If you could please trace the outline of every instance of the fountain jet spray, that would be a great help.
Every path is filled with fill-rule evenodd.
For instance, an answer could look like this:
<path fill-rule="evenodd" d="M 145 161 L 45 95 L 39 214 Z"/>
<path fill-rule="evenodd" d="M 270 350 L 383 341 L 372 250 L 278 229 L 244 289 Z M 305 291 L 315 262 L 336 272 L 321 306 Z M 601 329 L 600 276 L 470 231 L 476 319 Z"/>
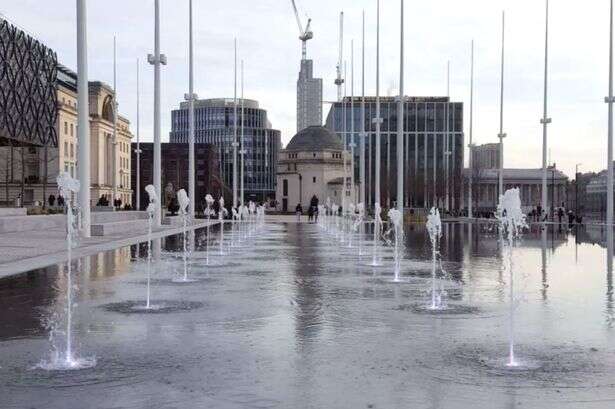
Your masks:
<path fill-rule="evenodd" d="M 188 209 L 190 204 L 190 200 L 185 190 L 181 189 L 177 192 L 177 196 L 180 209 L 179 208 L 182 219 L 183 231 L 183 262 L 184 272 L 181 281 L 188 282 L 188 247 L 187 220 L 189 216 Z"/>
<path fill-rule="evenodd" d="M 150 300 L 150 290 L 151 276 L 152 254 L 152 225 L 154 221 L 157 210 L 158 212 L 159 200 L 154 185 L 150 185 L 146 186 L 145 189 L 147 193 L 149 198 L 149 202 L 148 206 L 146 210 L 148 215 L 148 241 L 147 264 L 147 282 L 146 305 L 146 309 L 151 309 Z"/>
<path fill-rule="evenodd" d="M 521 202 L 519 189 L 517 188 L 507 190 L 503 195 L 500 195 L 497 213 L 497 217 L 500 227 L 500 238 L 502 251 L 504 251 L 504 245 L 506 245 L 508 253 L 509 283 L 509 353 L 507 366 L 512 367 L 518 366 L 519 364 L 515 357 L 514 346 L 515 342 L 514 337 L 515 330 L 514 321 L 514 312 L 515 306 L 514 289 L 513 247 L 515 241 L 520 234 L 522 229 L 527 227 L 526 218 L 521 209 Z"/>
<path fill-rule="evenodd" d="M 432 246 L 432 279 L 431 304 L 430 309 L 437 310 L 444 308 L 443 291 L 438 291 L 437 286 L 437 278 L 436 273 L 437 261 L 439 250 L 439 245 L 442 233 L 442 225 L 439 210 L 436 208 L 432 208 L 428 217 L 426 225 Z"/>

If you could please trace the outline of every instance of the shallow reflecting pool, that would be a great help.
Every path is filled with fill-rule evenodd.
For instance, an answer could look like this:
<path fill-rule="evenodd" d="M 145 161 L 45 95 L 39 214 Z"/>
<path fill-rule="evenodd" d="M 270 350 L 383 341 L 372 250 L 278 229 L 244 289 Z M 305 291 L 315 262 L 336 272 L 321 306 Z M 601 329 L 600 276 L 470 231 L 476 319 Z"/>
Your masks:
<path fill-rule="evenodd" d="M 137 312 L 133 307 L 146 301 L 146 244 L 124 248 L 75 261 L 74 349 L 79 356 L 97 359 L 93 368 L 68 371 L 50 371 L 37 368 L 64 340 L 66 277 L 55 266 L 0 280 L 0 408 L 411 408 L 615 408 L 615 317 L 613 295 L 612 262 L 607 255 L 605 231 L 599 227 L 550 226 L 546 231 L 532 225 L 513 250 L 515 282 L 514 320 L 517 355 L 526 366 L 520 370 L 502 365 L 508 354 L 509 308 L 509 279 L 495 229 L 487 225 L 444 224 L 441 246 L 442 265 L 449 279 L 441 282 L 446 291 L 448 309 L 437 313 L 426 308 L 431 299 L 431 247 L 426 230 L 420 225 L 406 228 L 406 253 L 401 265 L 404 282 L 393 284 L 393 255 L 389 249 L 382 250 L 383 267 L 368 267 L 369 247 L 361 260 L 357 255 L 359 238 L 355 236 L 353 248 L 346 248 L 315 224 L 268 224 L 239 247 L 218 246 L 219 231 L 211 230 L 207 255 L 205 231 L 197 232 L 197 249 L 189 264 L 190 283 L 173 280 L 184 273 L 181 236 L 167 238 L 153 247 L 157 259 L 151 282 L 151 303 L 172 308 L 163 311 Z"/>

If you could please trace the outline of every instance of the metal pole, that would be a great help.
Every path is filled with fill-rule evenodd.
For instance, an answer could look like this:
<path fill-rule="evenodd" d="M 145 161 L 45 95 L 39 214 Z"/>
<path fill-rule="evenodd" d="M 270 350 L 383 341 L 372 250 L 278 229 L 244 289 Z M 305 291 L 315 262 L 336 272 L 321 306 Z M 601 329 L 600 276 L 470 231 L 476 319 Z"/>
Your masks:
<path fill-rule="evenodd" d="M 449 126 L 450 104 L 450 61 L 447 61 L 447 100 L 445 108 L 445 118 L 446 122 L 445 127 L 445 139 L 444 150 L 445 158 L 444 156 L 445 174 L 445 208 L 447 211 L 450 210 L 449 201 L 449 157 L 451 153 L 449 145 L 449 134 L 450 130 Z"/>
<path fill-rule="evenodd" d="M 469 125 L 469 166 L 470 172 L 469 176 L 468 193 L 468 217 L 471 218 L 473 217 L 473 199 L 472 195 L 473 171 L 473 144 L 472 140 L 473 136 L 473 108 L 474 86 L 474 40 L 472 40 L 471 49 L 471 69 L 470 92 L 470 102 Z"/>
<path fill-rule="evenodd" d="M 167 61 L 166 56 L 160 53 L 160 0 L 155 0 L 155 46 L 154 55 L 148 54 L 148 63 L 154 66 L 154 147 L 153 170 L 153 181 L 157 196 L 162 199 L 161 190 L 161 135 L 160 88 L 160 65 L 166 65 Z M 154 220 L 157 227 L 161 225 L 162 206 L 157 211 Z"/>
<path fill-rule="evenodd" d="M 543 126 L 543 147 L 542 152 L 543 156 L 542 159 L 543 163 L 542 176 L 542 189 L 541 206 L 544 211 L 547 211 L 548 207 L 547 182 L 547 128 L 549 123 L 551 123 L 551 118 L 548 118 L 547 110 L 548 108 L 548 38 L 549 16 L 549 0 L 546 0 L 546 14 L 545 37 L 545 53 L 544 76 L 544 106 L 543 117 L 540 121 Z"/>
<path fill-rule="evenodd" d="M 503 174 L 504 168 L 503 163 L 504 157 L 503 150 L 504 148 L 503 143 L 503 139 L 507 136 L 503 131 L 503 116 L 504 94 L 504 60 L 505 31 L 505 13 L 503 10 L 502 15 L 502 30 L 501 63 L 500 106 L 500 131 L 498 135 L 499 141 L 499 186 L 499 195 L 503 195 L 504 191 L 503 184 Z"/>
<path fill-rule="evenodd" d="M 112 199 L 112 207 L 115 208 L 115 203 L 114 203 L 117 198 L 117 175 L 118 171 L 117 166 L 117 113 L 118 107 L 117 98 L 116 75 L 116 38 L 114 35 L 113 44 L 113 116 L 113 129 L 112 152 Z"/>
<path fill-rule="evenodd" d="M 360 190 L 359 201 L 365 205 L 366 182 L 365 165 L 365 140 L 366 136 L 365 127 L 365 13 L 363 9 L 362 22 L 362 88 L 361 111 L 360 141 Z"/>
<path fill-rule="evenodd" d="M 233 146 L 233 197 L 232 206 L 237 208 L 237 190 L 238 186 L 237 181 L 238 174 L 237 170 L 237 145 L 238 147 L 237 138 L 237 41 L 235 38 L 234 43 L 234 116 L 234 126 L 232 148 Z"/>
<path fill-rule="evenodd" d="M 402 221 L 403 219 L 404 202 L 403 181 L 403 170 L 404 166 L 403 162 L 404 144 L 404 69 L 404 0 L 401 0 L 400 25 L 400 72 L 399 95 L 398 107 L 397 130 L 397 206 L 402 215 Z"/>
<path fill-rule="evenodd" d="M 91 218 L 90 211 L 90 145 L 89 111 L 88 88 L 87 43 L 87 13 L 85 0 L 76 0 L 76 7 L 77 33 L 77 56 L 78 120 L 78 173 L 81 186 L 79 193 L 79 204 L 81 208 L 81 234 L 85 237 L 90 237 L 91 233 L 90 228 L 90 222 Z"/>
<path fill-rule="evenodd" d="M 374 203 L 380 204 L 381 197 L 380 196 L 380 173 L 381 151 L 380 130 L 382 119 L 380 116 L 380 0 L 377 0 L 377 36 L 376 59 L 376 117 L 372 120 L 375 124 L 375 168 L 375 196 Z"/>
<path fill-rule="evenodd" d="M 351 94 L 350 107 L 351 113 L 350 117 L 351 123 L 351 144 L 350 142 L 351 152 L 350 168 L 351 176 L 351 185 L 350 189 L 351 193 L 351 200 L 356 206 L 355 183 L 355 165 L 354 161 L 355 149 L 355 138 L 354 134 L 355 130 L 354 125 L 354 40 L 351 40 Z"/>
<path fill-rule="evenodd" d="M 241 63 L 241 122 L 240 145 L 240 198 L 241 204 L 244 204 L 244 158 L 245 154 L 244 143 L 244 88 L 244 62 L 242 58 Z"/>
<path fill-rule="evenodd" d="M 347 112 L 346 103 L 347 89 L 346 85 L 347 71 L 347 63 L 344 59 L 344 66 L 343 64 L 344 74 L 343 94 L 342 103 L 343 121 L 343 125 L 342 129 L 343 133 L 344 150 L 343 157 L 344 155 L 343 164 L 344 172 L 343 193 L 342 202 L 343 212 L 346 212 L 346 200 L 348 188 L 347 183 L 348 185 L 348 160 L 347 156 L 349 144 L 348 142 L 347 127 Z"/>
<path fill-rule="evenodd" d="M 193 32 L 193 2 L 190 0 L 189 3 L 189 94 L 188 96 L 189 106 L 189 184 L 190 216 L 194 221 L 195 215 L 195 199 L 196 195 L 195 184 L 195 109 L 194 105 L 196 96 L 194 94 L 194 55 Z"/>
<path fill-rule="evenodd" d="M 607 163 L 607 210 L 606 221 L 609 232 L 612 227 L 613 221 L 613 167 L 613 102 L 615 101 L 613 97 L 613 0 L 610 0 L 610 28 L 609 51 L 609 95 L 606 99 L 608 106 L 608 134 Z"/>
<path fill-rule="evenodd" d="M 139 63 L 139 59 L 137 59 L 137 102 L 136 125 L 136 135 L 137 139 L 136 154 L 136 187 L 135 185 L 136 192 L 136 210 L 141 210 L 140 201 L 140 195 L 141 191 L 140 186 L 140 128 L 140 87 L 139 72 L 140 68 Z"/>

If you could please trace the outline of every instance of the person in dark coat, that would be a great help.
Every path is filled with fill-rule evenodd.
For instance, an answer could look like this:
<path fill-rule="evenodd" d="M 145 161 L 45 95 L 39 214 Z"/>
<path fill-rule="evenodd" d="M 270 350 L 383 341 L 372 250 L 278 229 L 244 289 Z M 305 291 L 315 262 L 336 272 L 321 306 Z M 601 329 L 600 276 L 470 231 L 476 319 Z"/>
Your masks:
<path fill-rule="evenodd" d="M 54 195 L 52 194 L 51 194 L 48 199 L 49 206 L 52 207 L 54 206 L 56 199 Z"/>
<path fill-rule="evenodd" d="M 298 203 L 295 210 L 296 212 L 297 217 L 297 221 L 299 221 L 301 220 L 301 216 L 303 212 L 302 206 L 301 203 Z"/>

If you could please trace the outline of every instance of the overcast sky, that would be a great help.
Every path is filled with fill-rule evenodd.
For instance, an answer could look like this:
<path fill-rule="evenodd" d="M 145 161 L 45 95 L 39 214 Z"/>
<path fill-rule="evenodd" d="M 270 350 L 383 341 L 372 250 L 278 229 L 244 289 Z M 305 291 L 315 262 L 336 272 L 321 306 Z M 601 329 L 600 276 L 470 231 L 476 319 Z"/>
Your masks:
<path fill-rule="evenodd" d="M 497 142 L 499 114 L 499 80 L 501 11 L 506 8 L 506 52 L 504 129 L 507 134 L 505 166 L 510 167 L 541 167 L 541 128 L 544 58 L 544 2 L 540 0 L 442 0 L 420 1 L 406 0 L 406 55 L 405 90 L 408 96 L 433 96 L 446 95 L 446 61 L 451 60 L 451 98 L 465 103 L 466 133 L 468 128 L 470 56 L 470 40 L 476 40 L 475 143 Z M 298 30 L 290 0 L 233 0 L 215 1 L 195 0 L 195 90 L 200 98 L 233 97 L 233 38 L 238 37 L 240 57 L 245 60 L 245 97 L 255 99 L 268 111 L 273 127 L 281 130 L 283 143 L 288 142 L 295 132 L 296 82 L 301 51 Z M 606 167 L 607 107 L 603 101 L 608 89 L 608 0 L 594 0 L 589 2 L 551 1 L 551 17 L 549 115 L 553 120 L 549 133 L 552 160 L 572 177 L 576 163 L 582 163 L 582 170 L 598 170 Z M 141 138 L 152 140 L 153 98 L 153 68 L 145 63 L 147 54 L 153 51 L 153 0 L 89 0 L 88 4 L 89 78 L 112 84 L 113 35 L 118 37 L 118 98 L 121 113 L 131 120 L 135 131 L 136 107 L 136 59 L 141 58 Z M 333 83 L 338 49 L 338 17 L 341 10 L 345 11 L 345 56 L 350 60 L 350 40 L 355 39 L 355 93 L 360 93 L 360 46 L 362 9 L 366 11 L 366 94 L 375 94 L 375 44 L 376 0 L 297 0 L 301 15 L 311 16 L 314 39 L 308 42 L 308 58 L 314 59 L 315 75 L 324 79 L 324 100 L 333 100 L 337 94 Z M 76 70 L 75 0 L 0 0 L 0 13 L 30 32 L 56 51 L 60 62 Z M 187 89 L 188 0 L 161 0 L 162 21 L 161 48 L 168 58 L 168 65 L 162 69 L 162 136 L 167 141 L 170 128 L 170 111 L 178 105 Z M 399 58 L 399 0 L 381 0 L 381 94 L 397 93 Z"/>

